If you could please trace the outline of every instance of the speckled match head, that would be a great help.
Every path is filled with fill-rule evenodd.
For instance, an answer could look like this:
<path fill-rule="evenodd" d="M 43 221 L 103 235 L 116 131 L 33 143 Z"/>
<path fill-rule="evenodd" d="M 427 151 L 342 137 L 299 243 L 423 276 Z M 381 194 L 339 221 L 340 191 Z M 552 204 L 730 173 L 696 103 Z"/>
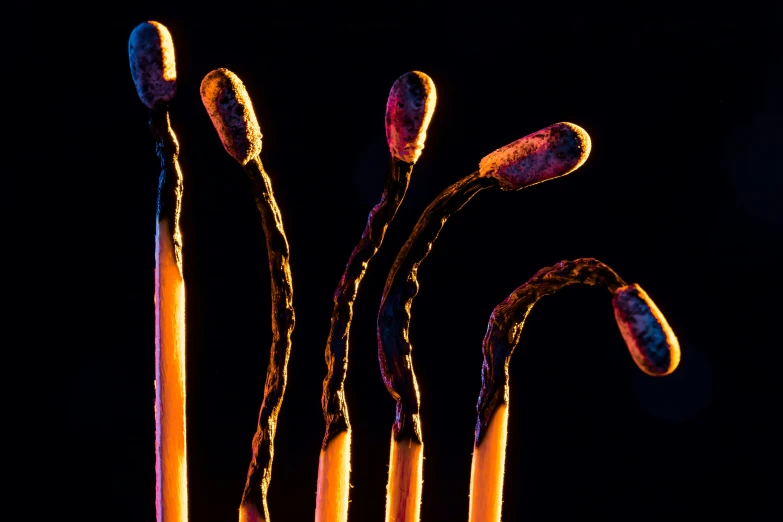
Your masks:
<path fill-rule="evenodd" d="M 139 97 L 150 108 L 169 101 L 173 98 L 176 92 L 176 69 L 174 49 L 171 36 L 167 28 L 158 22 L 148 21 L 140 24 L 134 28 L 129 39 L 128 48 L 131 72 Z"/>
<path fill-rule="evenodd" d="M 681 354 L 679 343 L 668 323 L 655 304 L 638 284 L 632 284 L 618 289 L 613 299 L 613 304 L 616 321 L 623 337 L 634 360 L 641 370 L 652 376 L 664 376 L 674 371 L 679 363 Z"/>
<path fill-rule="evenodd" d="M 205 76 L 201 83 L 200 89 L 202 101 L 218 133 L 226 151 L 243 166 L 260 154 L 262 146 L 262 134 L 249 96 L 242 81 L 231 71 L 221 68 L 212 71 Z"/>
<path fill-rule="evenodd" d="M 565 122 L 561 122 L 524 137 L 489 154 L 480 161 L 479 168 L 482 175 L 496 178 L 503 190 L 516 190 L 551 179 L 565 175 L 575 170 L 585 162 L 591 149 L 591 141 L 586 131 L 577 125 Z"/>
<path fill-rule="evenodd" d="M 436 92 L 434 83 L 430 77 L 424 73 L 417 71 L 412 71 L 404 74 L 395 81 L 388 96 L 385 119 L 385 124 L 387 140 L 392 157 L 411 164 L 415 164 L 420 156 L 426 140 L 426 132 L 432 117 L 436 103 Z"/>

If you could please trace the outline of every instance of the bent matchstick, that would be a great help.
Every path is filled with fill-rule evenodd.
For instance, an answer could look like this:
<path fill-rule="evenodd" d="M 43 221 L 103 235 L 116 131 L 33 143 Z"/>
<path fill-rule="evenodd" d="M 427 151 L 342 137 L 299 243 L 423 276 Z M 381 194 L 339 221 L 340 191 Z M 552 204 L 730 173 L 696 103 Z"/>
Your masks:
<path fill-rule="evenodd" d="M 291 336 L 295 323 L 289 247 L 284 230 L 280 211 L 273 194 L 271 180 L 262 165 L 260 158 L 262 136 L 250 98 L 241 80 L 232 72 L 226 69 L 216 69 L 207 74 L 201 84 L 201 98 L 227 152 L 242 165 L 250 181 L 253 194 L 261 216 L 269 260 L 272 309 L 272 341 L 262 404 L 259 413 L 257 430 L 252 443 L 252 456 L 239 510 L 239 521 L 244 522 L 269 521 L 267 494 L 270 482 L 277 421 L 287 382 L 287 367 L 291 345 Z"/>
<path fill-rule="evenodd" d="M 349 337 L 354 303 L 362 280 L 369 263 L 381 246 L 388 226 L 394 218 L 407 190 L 414 165 L 422 152 L 426 138 L 426 134 L 436 103 L 436 93 L 433 81 L 423 72 L 413 71 L 404 74 L 394 82 L 387 100 L 385 123 L 387 139 L 390 151 L 389 169 L 380 201 L 372 210 L 361 238 L 351 255 L 333 297 L 334 305 L 325 353 L 327 373 L 323 383 L 322 406 L 326 428 L 319 459 L 315 520 L 319 522 L 343 522 L 347 520 L 349 503 L 351 431 L 344 386 L 348 362 Z"/>
<path fill-rule="evenodd" d="M 132 76 L 140 99 L 149 107 L 149 127 L 156 140 L 156 152 L 160 162 L 156 218 L 155 281 L 155 388 L 156 517 L 158 522 L 186 522 L 188 518 L 186 415 L 185 320 L 185 288 L 182 263 L 182 241 L 179 223 L 183 185 L 182 173 L 178 162 L 179 144 L 170 124 L 168 104 L 176 93 L 176 69 L 173 42 L 168 29 L 158 22 L 150 21 L 137 25 L 131 33 L 128 48 Z"/>
<path fill-rule="evenodd" d="M 477 406 L 478 418 L 476 426 L 470 485 L 470 522 L 499 522 L 501 518 L 503 479 L 507 433 L 509 390 L 509 364 L 511 356 L 519 341 L 524 322 L 537 301 L 569 285 L 582 284 L 605 287 L 613 296 L 612 303 L 617 324 L 634 361 L 641 370 L 650 376 L 664 376 L 674 371 L 681 360 L 679 344 L 667 321 L 647 294 L 637 284 L 627 285 L 610 267 L 595 259 L 583 258 L 572 261 L 562 261 L 556 265 L 539 270 L 531 279 L 519 287 L 493 310 L 483 342 L 482 386 Z"/>
<path fill-rule="evenodd" d="M 388 275 L 377 320 L 378 353 L 382 376 L 388 391 L 396 401 L 396 418 L 392 428 L 386 514 L 386 522 L 415 522 L 419 521 L 422 486 L 423 446 L 419 413 L 419 393 L 411 357 L 412 346 L 409 339 L 410 311 L 413 300 L 418 292 L 417 269 L 428 254 L 448 218 L 459 210 L 480 191 L 496 185 L 505 190 L 517 190 L 573 172 L 587 160 L 591 146 L 589 136 L 582 128 L 570 123 L 557 123 L 520 139 L 491 153 L 480 161 L 479 170 L 448 187 L 429 205 L 417 222 L 411 235 L 399 253 Z"/>

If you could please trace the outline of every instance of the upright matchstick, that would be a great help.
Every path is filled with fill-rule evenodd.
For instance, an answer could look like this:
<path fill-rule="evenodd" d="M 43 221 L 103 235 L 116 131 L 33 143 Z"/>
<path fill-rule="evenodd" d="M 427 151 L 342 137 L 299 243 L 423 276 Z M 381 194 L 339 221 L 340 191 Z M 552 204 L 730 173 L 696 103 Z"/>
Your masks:
<path fill-rule="evenodd" d="M 131 33 L 128 48 L 131 72 L 139 97 L 150 109 L 149 127 L 156 140 L 156 151 L 161 168 L 158 184 L 155 261 L 155 388 L 156 512 L 157 522 L 186 522 L 188 518 L 186 419 L 185 318 L 185 289 L 182 265 L 182 241 L 179 223 L 183 185 L 182 173 L 178 162 L 179 144 L 169 122 L 168 103 L 176 93 L 176 73 L 173 43 L 168 28 L 151 20 L 138 25 Z"/>
<path fill-rule="evenodd" d="M 499 522 L 501 518 L 503 479 L 507 431 L 509 391 L 509 360 L 518 342 L 526 317 L 539 299 L 552 294 L 566 286 L 578 283 L 605 287 L 614 296 L 612 302 L 618 327 L 637 366 L 648 375 L 657 376 L 667 375 L 676 369 L 680 359 L 680 346 L 667 322 L 654 303 L 637 284 L 628 285 L 610 268 L 596 259 L 584 258 L 571 261 L 563 261 L 553 266 L 539 270 L 529 281 L 519 287 L 493 310 L 483 344 L 482 387 L 477 406 L 478 418 L 476 427 L 470 486 L 470 522 Z"/>
<path fill-rule="evenodd" d="M 289 262 L 290 254 L 279 208 L 275 200 L 270 179 L 263 167 L 260 158 L 262 136 L 250 98 L 241 80 L 228 69 L 216 69 L 207 74 L 201 84 L 201 98 L 227 152 L 242 165 L 248 177 L 262 220 L 269 261 L 272 310 L 272 341 L 263 399 L 259 414 L 257 430 L 252 443 L 252 456 L 239 510 L 239 522 L 269 521 L 267 494 L 271 478 L 274 437 L 287 379 L 287 368 L 295 319 L 292 301 L 293 293 Z"/>
<path fill-rule="evenodd" d="M 387 389 L 397 402 L 395 422 L 392 431 L 386 513 L 386 522 L 415 522 L 419 520 L 422 485 L 423 447 L 419 413 L 419 394 L 411 356 L 412 347 L 409 340 L 410 308 L 418 290 L 417 271 L 420 264 L 427 255 L 446 221 L 480 191 L 492 186 L 498 186 L 504 190 L 517 190 L 570 173 L 583 164 L 590 152 L 590 138 L 584 130 L 572 123 L 558 123 L 527 136 L 493 152 L 480 161 L 479 170 L 448 187 L 430 204 L 419 219 L 411 235 L 399 253 L 387 278 L 377 321 L 377 331 L 380 367 Z"/>
<path fill-rule="evenodd" d="M 354 302 L 369 262 L 381 246 L 387 227 L 394 218 L 407 190 L 413 168 L 421 153 L 426 139 L 426 132 L 436 104 L 436 93 L 433 81 L 424 72 L 412 71 L 400 76 L 392 86 L 387 102 L 385 123 L 387 140 L 391 156 L 383 194 L 380 201 L 371 211 L 362 237 L 353 251 L 333 297 L 334 306 L 331 321 L 331 326 L 325 353 L 327 373 L 323 383 L 322 405 L 326 426 L 319 462 L 315 520 L 319 522 L 347 522 L 349 495 L 351 431 L 344 389 L 348 360 L 349 337 Z"/>

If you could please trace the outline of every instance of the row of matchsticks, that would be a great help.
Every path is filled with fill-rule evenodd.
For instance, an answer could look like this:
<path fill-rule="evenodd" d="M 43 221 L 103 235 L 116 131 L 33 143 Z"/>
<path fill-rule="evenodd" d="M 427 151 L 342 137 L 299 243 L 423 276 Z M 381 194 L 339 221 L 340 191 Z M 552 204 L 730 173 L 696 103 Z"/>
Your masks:
<path fill-rule="evenodd" d="M 420 397 L 413 364 L 409 334 L 411 304 L 418 291 L 417 271 L 447 220 L 479 192 L 494 187 L 511 192 L 573 172 L 586 161 L 591 148 L 590 138 L 582 128 L 570 123 L 557 123 L 492 152 L 479 161 L 479 169 L 445 189 L 425 210 L 395 260 L 386 281 L 377 321 L 378 354 L 383 381 L 396 403 L 396 416 L 392 429 L 386 508 L 386 522 L 415 522 L 419 521 L 423 466 L 423 441 L 419 411 Z M 182 266 L 182 237 L 178 226 L 184 178 L 178 164 L 179 144 L 170 125 L 168 107 L 176 91 L 175 51 L 169 31 L 158 22 L 144 22 L 133 30 L 129 43 L 130 70 L 141 100 L 150 108 L 150 124 L 161 166 L 157 210 L 155 291 L 156 324 L 156 505 L 158 522 L 184 522 L 188 521 L 185 394 L 185 289 Z M 660 311 L 638 284 L 627 285 L 611 268 L 595 259 L 582 258 L 541 269 L 493 310 L 483 342 L 483 361 L 470 484 L 469 517 L 470 522 L 499 522 L 501 514 L 509 396 L 509 362 L 528 314 L 538 299 L 575 283 L 605 287 L 610 292 L 617 325 L 637 366 L 651 376 L 667 375 L 677 367 L 680 357 L 679 343 Z M 413 169 L 422 152 L 436 100 L 435 85 L 426 74 L 415 71 L 400 76 L 392 86 L 386 106 L 386 134 L 391 156 L 383 194 L 371 212 L 360 241 L 353 251 L 333 297 L 334 306 L 325 354 L 328 371 L 323 384 L 322 405 L 326 426 L 319 462 L 315 518 L 316 522 L 345 522 L 348 516 L 351 430 L 344 389 L 353 305 L 361 281 L 405 195 Z M 261 131 L 250 99 L 241 80 L 228 69 L 214 69 L 201 82 L 201 98 L 226 151 L 245 169 L 261 216 L 271 273 L 272 342 L 263 398 L 249 468 L 239 510 L 240 522 L 270 521 L 267 493 L 270 484 L 274 438 L 285 388 L 294 316 L 289 247 L 270 179 L 261 162 Z"/>

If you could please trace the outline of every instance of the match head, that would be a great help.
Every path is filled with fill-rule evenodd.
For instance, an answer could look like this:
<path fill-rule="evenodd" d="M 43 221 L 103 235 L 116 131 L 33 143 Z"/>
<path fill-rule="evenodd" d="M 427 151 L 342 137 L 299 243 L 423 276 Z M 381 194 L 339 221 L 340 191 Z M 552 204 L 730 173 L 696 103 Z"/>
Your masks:
<path fill-rule="evenodd" d="M 584 129 L 572 123 L 561 122 L 524 137 L 489 154 L 480 161 L 479 167 L 481 175 L 497 178 L 503 190 L 516 190 L 573 172 L 585 162 L 590 152 L 591 146 L 590 137 Z"/>
<path fill-rule="evenodd" d="M 619 288 L 613 299 L 615 317 L 621 333 L 635 362 L 640 369 L 651 376 L 664 376 L 674 371 L 679 363 L 681 355 L 679 343 L 668 323 L 655 304 L 638 284 L 633 284 Z"/>
<path fill-rule="evenodd" d="M 176 68 L 173 41 L 167 28 L 158 22 L 148 21 L 140 24 L 133 29 L 128 44 L 128 50 L 132 77 L 140 99 L 150 108 L 169 101 L 173 98 L 176 92 Z"/>
<path fill-rule="evenodd" d="M 432 117 L 436 103 L 436 92 L 434 83 L 430 77 L 424 73 L 417 71 L 412 71 L 404 74 L 395 81 L 388 96 L 385 119 L 385 123 L 387 140 L 392 156 L 397 159 L 414 165 L 420 156 L 426 140 L 426 132 Z"/>
<path fill-rule="evenodd" d="M 262 134 L 249 96 L 242 81 L 231 71 L 221 68 L 212 71 L 205 76 L 201 83 L 200 90 L 202 101 L 218 133 L 226 151 L 243 166 L 260 154 L 262 146 Z"/>

